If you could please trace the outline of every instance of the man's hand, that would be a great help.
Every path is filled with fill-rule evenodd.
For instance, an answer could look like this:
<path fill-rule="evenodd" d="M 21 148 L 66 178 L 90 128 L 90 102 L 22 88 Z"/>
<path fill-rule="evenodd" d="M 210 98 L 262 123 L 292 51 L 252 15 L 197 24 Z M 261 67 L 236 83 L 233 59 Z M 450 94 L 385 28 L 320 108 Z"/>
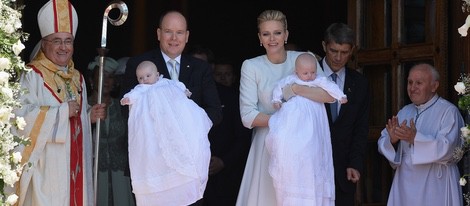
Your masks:
<path fill-rule="evenodd" d="M 395 132 L 397 127 L 399 126 L 398 121 L 398 117 L 396 116 L 394 116 L 390 119 L 389 119 L 386 125 L 386 129 L 390 137 L 390 140 L 392 144 L 396 144 L 399 140 Z"/>
<path fill-rule="evenodd" d="M 124 105 L 122 106 L 126 105 L 130 105 L 130 101 L 129 97 L 125 97 L 120 100 L 121 105 Z"/>
<path fill-rule="evenodd" d="M 69 118 L 74 117 L 78 117 L 79 115 L 80 110 L 80 106 L 77 101 L 73 100 L 74 101 L 68 101 L 69 113 Z"/>
<path fill-rule="evenodd" d="M 224 168 L 224 164 L 223 160 L 218 157 L 214 156 L 211 156 L 209 167 L 209 175 L 217 174 L 219 172 Z"/>
<path fill-rule="evenodd" d="M 357 183 L 360 179 L 360 175 L 359 171 L 353 168 L 347 168 L 347 179 L 352 182 L 355 183 Z"/>

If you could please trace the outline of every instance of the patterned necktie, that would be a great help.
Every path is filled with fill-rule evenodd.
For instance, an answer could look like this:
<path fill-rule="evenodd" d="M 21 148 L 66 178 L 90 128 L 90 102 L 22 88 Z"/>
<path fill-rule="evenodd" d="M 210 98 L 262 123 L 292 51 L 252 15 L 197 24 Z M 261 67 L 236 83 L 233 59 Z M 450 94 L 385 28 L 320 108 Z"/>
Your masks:
<path fill-rule="evenodd" d="M 338 115 L 338 101 L 336 100 L 335 102 L 330 104 L 330 108 L 331 112 L 332 122 L 336 122 L 335 121 Z M 332 80 L 336 83 L 337 78 L 337 74 L 335 73 L 331 74 L 331 76 Z"/>
<path fill-rule="evenodd" d="M 174 80 L 178 80 L 178 74 L 176 68 L 176 62 L 177 64 L 176 60 L 171 59 L 168 61 L 172 66 L 173 67 L 169 69 L 171 70 L 169 71 L 171 79 Z"/>

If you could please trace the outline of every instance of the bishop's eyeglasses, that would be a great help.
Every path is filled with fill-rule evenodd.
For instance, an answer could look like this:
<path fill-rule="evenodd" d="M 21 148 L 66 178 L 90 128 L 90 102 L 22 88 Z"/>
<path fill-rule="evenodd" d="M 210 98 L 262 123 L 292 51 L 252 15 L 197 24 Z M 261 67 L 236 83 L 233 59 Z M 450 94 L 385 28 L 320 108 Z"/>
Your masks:
<path fill-rule="evenodd" d="M 59 38 L 55 38 L 51 40 L 49 40 L 45 38 L 41 39 L 43 40 L 51 43 L 55 46 L 59 46 L 62 45 L 69 46 L 73 45 L 74 40 L 69 38 L 68 38 L 64 40 L 63 40 Z"/>

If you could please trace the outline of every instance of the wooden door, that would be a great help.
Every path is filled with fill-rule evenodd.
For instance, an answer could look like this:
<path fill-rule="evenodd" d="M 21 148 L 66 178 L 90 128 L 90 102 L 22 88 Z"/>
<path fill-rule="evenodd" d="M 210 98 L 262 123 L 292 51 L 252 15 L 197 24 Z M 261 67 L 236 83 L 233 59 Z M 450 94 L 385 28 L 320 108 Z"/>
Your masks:
<path fill-rule="evenodd" d="M 393 171 L 386 160 L 377 150 L 377 140 L 388 119 L 397 113 L 399 109 L 410 102 L 406 89 L 408 71 L 413 64 L 420 62 L 430 63 L 437 68 L 441 76 L 441 82 L 438 93 L 446 98 L 448 89 L 447 76 L 447 9 L 447 0 L 348 0 L 348 24 L 356 31 L 357 41 L 357 49 L 351 67 L 356 68 L 368 78 L 370 84 L 371 100 L 369 123 L 370 128 L 365 172 L 361 177 L 361 182 L 358 186 L 357 205 L 386 205 L 393 175 Z"/>

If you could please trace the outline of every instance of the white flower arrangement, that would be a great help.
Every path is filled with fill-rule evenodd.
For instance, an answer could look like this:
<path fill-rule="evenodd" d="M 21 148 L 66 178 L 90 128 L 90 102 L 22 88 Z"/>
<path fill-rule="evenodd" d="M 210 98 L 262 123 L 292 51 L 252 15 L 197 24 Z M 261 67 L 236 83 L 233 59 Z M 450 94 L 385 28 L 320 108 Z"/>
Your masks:
<path fill-rule="evenodd" d="M 454 85 L 454 89 L 458 92 L 459 96 L 458 105 L 459 109 L 463 110 L 470 114 L 470 78 L 467 74 L 462 74 L 458 82 Z M 461 147 L 457 148 L 454 152 L 454 160 L 460 160 L 466 152 L 470 150 L 470 125 L 466 124 L 465 126 L 460 129 L 461 133 L 461 138 L 463 143 Z M 462 37 L 466 37 L 470 26 L 470 14 L 466 18 L 465 22 L 462 26 L 458 28 L 458 32 Z M 462 12 L 466 13 L 470 12 L 470 0 L 462 0 Z M 465 186 L 467 183 L 467 178 L 470 177 L 470 174 L 465 174 L 461 176 L 459 183 L 461 186 Z M 470 192 L 463 194 L 466 205 L 470 205 Z"/>
<path fill-rule="evenodd" d="M 23 168 L 21 164 L 21 154 L 18 150 L 20 147 L 29 144 L 28 138 L 16 135 L 15 130 L 22 130 L 27 125 L 23 118 L 14 115 L 13 110 L 21 106 L 18 101 L 18 97 L 21 92 L 18 81 L 20 73 L 27 70 L 24 63 L 19 55 L 25 47 L 22 42 L 27 40 L 29 34 L 22 32 L 21 15 L 22 7 L 17 7 L 15 0 L 0 0 L 0 205 L 14 205 L 17 201 L 18 197 L 12 189 L 19 179 Z"/>
<path fill-rule="evenodd" d="M 469 113 L 470 113 L 470 77 L 465 74 L 461 74 L 459 81 L 454 85 L 454 88 L 460 96 L 458 102 L 458 108 Z M 460 129 L 460 137 L 462 141 L 462 145 L 454 150 L 453 157 L 456 162 L 461 160 L 465 153 L 470 150 L 470 125 L 468 123 Z M 467 178 L 470 177 L 470 174 L 464 174 L 460 179 L 459 184 L 464 187 L 467 183 Z M 466 205 L 470 205 L 470 193 L 465 193 L 467 194 L 463 194 Z"/>

